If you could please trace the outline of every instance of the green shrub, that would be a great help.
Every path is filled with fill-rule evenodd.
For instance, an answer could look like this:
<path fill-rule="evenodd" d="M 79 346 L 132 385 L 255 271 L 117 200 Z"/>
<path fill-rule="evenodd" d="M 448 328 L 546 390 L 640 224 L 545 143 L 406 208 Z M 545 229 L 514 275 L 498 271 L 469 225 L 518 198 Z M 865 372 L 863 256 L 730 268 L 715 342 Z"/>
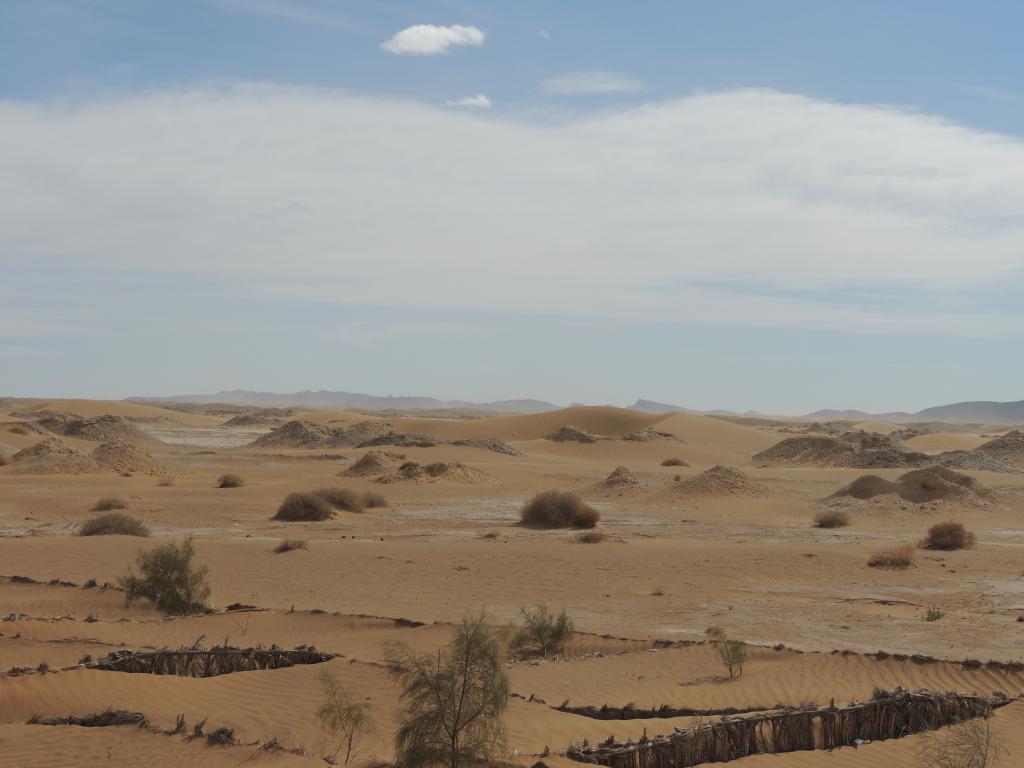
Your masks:
<path fill-rule="evenodd" d="M 125 509 L 127 505 L 125 501 L 116 497 L 105 497 L 98 500 L 93 506 L 92 511 L 105 511 Z"/>
<path fill-rule="evenodd" d="M 741 640 L 730 638 L 722 628 L 715 626 L 707 629 L 705 633 L 711 644 L 717 651 L 722 662 L 726 668 L 731 678 L 742 676 L 747 653 L 747 645 Z"/>
<path fill-rule="evenodd" d="M 552 490 L 538 493 L 521 509 L 521 523 L 526 526 L 540 528 L 594 528 L 600 518 L 600 513 L 580 499 L 575 493 Z"/>
<path fill-rule="evenodd" d="M 532 609 L 521 607 L 522 624 L 513 637 L 510 646 L 513 651 L 522 654 L 536 654 L 545 657 L 558 653 L 573 631 L 575 625 L 564 608 L 557 615 L 546 605 L 540 604 Z"/>
<path fill-rule="evenodd" d="M 334 511 L 329 503 L 319 496 L 311 493 L 295 492 L 288 495 L 280 506 L 273 519 L 285 521 L 321 521 L 329 519 L 334 516 Z"/>
<path fill-rule="evenodd" d="M 207 568 L 194 566 L 194 541 L 189 537 L 180 544 L 168 543 L 139 554 L 137 561 L 141 576 L 136 576 L 131 570 L 118 581 L 125 592 L 127 605 L 131 605 L 140 598 L 146 598 L 152 601 L 158 609 L 168 614 L 183 615 L 204 611 L 210 592 L 206 579 Z"/>
<path fill-rule="evenodd" d="M 79 535 L 84 536 L 111 535 L 123 535 L 145 537 L 150 535 L 149 529 L 140 521 L 122 512 L 109 512 L 92 518 L 84 523 L 79 531 Z"/>
<path fill-rule="evenodd" d="M 345 750 L 344 764 L 348 764 L 352 756 L 353 748 L 361 735 L 373 729 L 369 711 L 369 706 L 362 702 L 355 702 L 347 690 L 336 677 L 325 671 L 321 671 L 320 679 L 326 699 L 316 712 L 316 717 L 321 727 L 330 732 L 339 739 L 338 746 L 332 756 L 335 760 L 343 747 Z"/>

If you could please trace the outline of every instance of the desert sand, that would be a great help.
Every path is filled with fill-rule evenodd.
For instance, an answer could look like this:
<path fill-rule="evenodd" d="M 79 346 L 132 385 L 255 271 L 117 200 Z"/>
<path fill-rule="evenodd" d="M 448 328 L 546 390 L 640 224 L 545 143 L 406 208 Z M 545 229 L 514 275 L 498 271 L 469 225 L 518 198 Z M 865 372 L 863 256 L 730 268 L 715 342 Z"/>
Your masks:
<path fill-rule="evenodd" d="M 863 701 L 878 687 L 1017 696 L 1024 685 L 1024 594 L 1022 586 L 1024 479 L 1010 440 L 999 450 L 1010 471 L 960 470 L 972 489 L 905 498 L 895 491 L 863 499 L 833 494 L 867 473 L 896 483 L 914 467 L 853 468 L 802 464 L 759 465 L 751 457 L 800 432 L 800 424 L 757 424 L 689 414 L 654 415 L 607 407 L 572 408 L 542 414 L 453 419 L 316 410 L 232 427 L 229 414 L 120 402 L 53 400 L 8 402 L 0 413 L 0 729 L 0 765 L 318 765 L 334 750 L 312 715 L 323 700 L 318 675 L 327 668 L 369 709 L 374 725 L 351 764 L 361 766 L 391 761 L 400 699 L 383 663 L 385 642 L 405 641 L 421 652 L 441 648 L 463 616 L 485 611 L 495 625 L 514 626 L 521 607 L 544 603 L 569 611 L 577 630 L 556 659 L 508 662 L 513 697 L 505 716 L 509 763 L 578 766 L 563 753 L 571 743 L 654 736 L 696 724 L 698 717 L 601 720 L 555 709 L 560 705 L 719 710 Z M 81 666 L 110 652 L 217 646 L 312 647 L 335 655 L 329 662 L 200 677 L 124 673 Z M 117 584 L 141 550 L 194 535 L 198 561 L 208 568 L 212 613 L 168 618 L 144 601 L 128 608 Z M 924 734 L 842 749 L 741 758 L 736 766 L 916 766 Z M 536 530 L 517 525 L 522 503 L 543 490 L 575 491 L 601 513 L 599 544 L 579 544 L 577 530 Z M 322 522 L 283 522 L 271 518 L 287 494 L 325 486 L 385 494 L 390 506 L 342 513 Z M 919 550 L 906 570 L 867 567 L 873 552 L 919 541 L 932 524 L 958 520 L 977 537 L 973 548 L 956 551 Z M 102 497 L 118 497 L 151 537 L 76 535 Z M 141 431 L 98 443 L 38 425 L 53 413 L 85 421 L 112 416 Z M 929 431 L 902 444 L 913 452 L 975 451 L 1009 428 L 996 432 Z M 750 645 L 743 675 L 730 680 L 703 633 L 714 624 Z M 150 726 L 28 725 L 30 719 L 89 715 L 109 709 L 143 713 Z M 992 715 L 1014 764 L 1024 764 L 1024 704 L 1014 701 Z M 290 421 L 307 422 L 340 439 L 309 440 L 304 447 L 251 444 Z M 203 720 L 206 732 L 230 727 L 235 744 L 217 747 L 189 734 Z M 849 526 L 830 529 L 813 527 L 816 513 L 838 510 L 848 514 Z M 596 437 L 591 443 L 548 439 L 567 426 Z M 847 424 L 849 430 L 896 434 L 907 425 Z M 371 451 L 382 452 L 377 471 L 347 471 Z M 385 441 L 372 447 L 344 444 L 362 430 Z M 305 540 L 307 548 L 278 554 L 273 549 L 284 538 Z M 225 472 L 242 476 L 242 488 L 216 487 Z M 188 731 L 167 736 L 182 715 Z M 661 466 L 671 456 L 685 466 Z"/>

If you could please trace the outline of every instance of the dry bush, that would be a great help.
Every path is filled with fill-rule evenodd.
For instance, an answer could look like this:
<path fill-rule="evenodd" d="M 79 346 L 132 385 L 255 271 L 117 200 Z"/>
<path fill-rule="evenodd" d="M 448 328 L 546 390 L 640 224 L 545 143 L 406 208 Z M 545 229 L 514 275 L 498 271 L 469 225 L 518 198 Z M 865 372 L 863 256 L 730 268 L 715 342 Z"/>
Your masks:
<path fill-rule="evenodd" d="M 825 510 L 817 513 L 814 519 L 814 524 L 816 527 L 830 529 L 844 527 L 850 525 L 850 517 L 847 512 L 839 510 Z"/>
<path fill-rule="evenodd" d="M 711 644 L 718 653 L 731 678 L 742 676 L 746 658 L 747 650 L 746 644 L 741 640 L 730 638 L 721 627 L 713 626 L 704 631 Z"/>
<path fill-rule="evenodd" d="M 578 535 L 576 539 L 577 543 L 590 544 L 595 544 L 604 542 L 608 537 L 603 532 L 595 531 L 588 531 Z"/>
<path fill-rule="evenodd" d="M 386 508 L 390 506 L 385 496 L 379 493 L 373 492 L 368 492 L 363 494 L 362 499 L 363 506 L 366 508 Z"/>
<path fill-rule="evenodd" d="M 303 540 L 297 540 L 285 539 L 278 544 L 274 549 L 273 552 L 278 554 L 296 550 L 307 550 L 307 542 Z"/>
<path fill-rule="evenodd" d="M 541 528 L 594 528 L 600 518 L 600 513 L 580 499 L 574 492 L 546 491 L 537 494 L 521 509 L 521 523 L 526 526 Z"/>
<path fill-rule="evenodd" d="M 141 574 L 137 577 L 130 569 L 127 575 L 118 580 L 125 592 L 126 602 L 129 606 L 140 598 L 150 599 L 157 608 L 169 614 L 184 615 L 204 611 L 210 592 L 206 579 L 206 567 L 195 567 L 193 562 L 195 554 L 192 540 L 190 536 L 179 545 L 172 542 L 139 554 L 137 561 Z"/>
<path fill-rule="evenodd" d="M 338 510 L 353 512 L 362 512 L 365 506 L 363 498 L 356 493 L 348 489 L 332 487 L 324 487 L 313 492 L 314 495 L 320 498 L 328 504 Z"/>
<path fill-rule="evenodd" d="M 360 736 L 372 730 L 372 722 L 369 712 L 369 704 L 355 702 L 345 687 L 330 672 L 322 671 L 319 676 L 326 699 L 316 712 L 316 717 L 321 727 L 333 734 L 340 740 L 332 756 L 335 761 L 342 748 L 346 750 L 344 764 L 348 765 L 353 755 L 353 748 Z"/>
<path fill-rule="evenodd" d="M 545 658 L 550 654 L 559 652 L 574 629 L 574 624 L 564 608 L 557 615 L 542 603 L 531 609 L 521 607 L 523 622 L 513 637 L 510 646 L 512 650 L 518 653 L 537 654 Z"/>
<path fill-rule="evenodd" d="M 285 521 L 321 521 L 329 519 L 335 514 L 331 505 L 320 496 L 312 493 L 293 492 L 284 499 L 273 519 Z"/>
<path fill-rule="evenodd" d="M 932 768 L 996 768 L 1009 753 L 1003 744 L 995 723 L 989 717 L 971 719 L 959 724 L 933 731 L 923 739 L 920 754 L 920 764 Z"/>
<path fill-rule="evenodd" d="M 687 467 L 690 465 L 688 463 L 677 457 L 673 457 L 665 459 L 661 462 L 661 466 L 666 467 Z"/>
<path fill-rule="evenodd" d="M 910 567 L 913 563 L 915 555 L 915 548 L 911 545 L 907 544 L 872 554 L 867 563 L 869 567 L 903 569 Z"/>
<path fill-rule="evenodd" d="M 98 511 L 103 512 L 113 510 L 125 509 L 127 505 L 125 501 L 116 497 L 104 497 L 97 501 L 92 508 L 92 511 Z"/>
<path fill-rule="evenodd" d="M 921 541 L 920 546 L 925 549 L 950 551 L 970 548 L 976 543 L 974 534 L 966 530 L 961 523 L 950 521 L 931 525 L 925 538 Z"/>
<path fill-rule="evenodd" d="M 227 473 L 222 475 L 218 478 L 217 485 L 218 488 L 238 488 L 244 486 L 245 480 L 237 474 L 231 473 Z"/>
<path fill-rule="evenodd" d="M 150 535 L 149 529 L 140 521 L 122 512 L 109 512 L 92 518 L 84 523 L 79 531 L 79 536 L 116 535 L 123 535 L 145 537 Z"/>
<path fill-rule="evenodd" d="M 502 716 L 510 698 L 510 686 L 503 662 L 499 637 L 487 626 L 484 616 L 465 619 L 448 647 L 439 652 L 418 656 L 406 645 L 389 645 L 386 653 L 391 675 L 400 688 L 403 708 L 395 738 L 395 764 L 404 768 L 459 768 L 488 765 L 505 751 L 505 737 Z"/>

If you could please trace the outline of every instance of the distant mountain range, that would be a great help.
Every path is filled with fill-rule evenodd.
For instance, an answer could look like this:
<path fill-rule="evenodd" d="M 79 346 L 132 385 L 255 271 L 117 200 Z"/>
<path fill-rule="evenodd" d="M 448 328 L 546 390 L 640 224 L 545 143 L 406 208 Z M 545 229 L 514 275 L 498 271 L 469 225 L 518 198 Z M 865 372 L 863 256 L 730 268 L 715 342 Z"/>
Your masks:
<path fill-rule="evenodd" d="M 805 415 L 803 419 L 817 421 L 850 420 L 858 421 L 867 420 L 875 420 L 899 422 L 921 422 L 928 421 L 1016 423 L 1024 422 L 1024 400 L 1009 402 L 979 401 L 969 401 L 927 408 L 915 413 L 895 412 L 872 414 L 858 410 L 844 410 L 824 409 Z"/>
<path fill-rule="evenodd" d="M 556 410 L 560 407 L 548 402 L 531 399 L 515 399 L 481 403 L 410 396 L 383 396 L 335 391 L 304 391 L 284 394 L 243 390 L 232 390 L 209 394 L 178 395 L 166 397 L 133 397 L 127 399 L 136 402 L 165 402 L 202 404 L 219 403 L 242 405 L 284 407 L 388 409 L 473 409 L 514 413 L 530 413 Z"/>

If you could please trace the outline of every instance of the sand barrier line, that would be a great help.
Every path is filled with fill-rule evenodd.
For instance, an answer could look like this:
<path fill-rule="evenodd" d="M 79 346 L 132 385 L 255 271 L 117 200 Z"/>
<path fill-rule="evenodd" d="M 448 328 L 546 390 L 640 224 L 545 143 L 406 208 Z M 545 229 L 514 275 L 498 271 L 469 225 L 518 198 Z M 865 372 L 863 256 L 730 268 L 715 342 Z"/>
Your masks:
<path fill-rule="evenodd" d="M 609 740 L 594 748 L 586 744 L 570 746 L 565 755 L 574 761 L 617 768 L 679 768 L 714 762 L 725 762 L 756 754 L 777 754 L 800 751 L 827 750 L 873 741 L 888 740 L 988 716 L 993 710 L 1010 703 L 1011 698 L 957 693 L 935 693 L 925 690 L 913 692 L 898 689 L 892 692 L 878 691 L 869 702 L 855 702 L 845 706 L 797 710 L 783 710 L 701 724 L 689 729 L 677 729 L 673 734 L 649 739 L 645 735 L 638 742 Z"/>

